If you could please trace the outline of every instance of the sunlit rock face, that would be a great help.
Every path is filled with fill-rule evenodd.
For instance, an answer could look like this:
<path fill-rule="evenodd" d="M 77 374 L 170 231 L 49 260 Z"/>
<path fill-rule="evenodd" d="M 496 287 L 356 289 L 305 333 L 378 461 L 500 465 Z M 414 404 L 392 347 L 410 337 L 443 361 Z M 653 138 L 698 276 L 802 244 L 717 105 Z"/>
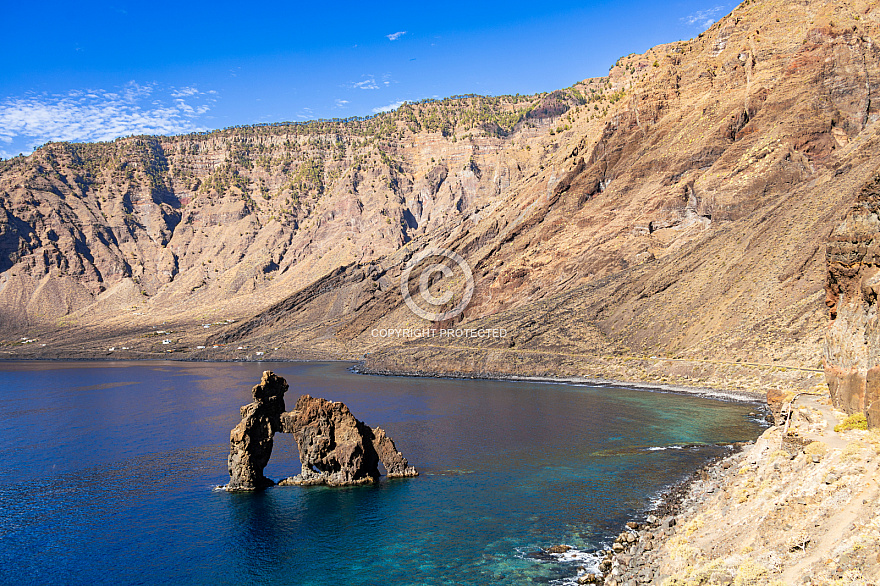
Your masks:
<path fill-rule="evenodd" d="M 880 220 L 877 215 L 880 208 L 880 174 L 863 186 L 856 202 L 841 225 L 832 233 L 826 252 L 828 271 L 826 285 L 827 296 L 826 301 L 831 313 L 832 322 L 826 334 L 824 360 L 826 378 L 834 405 L 848 413 L 865 412 L 870 426 L 880 426 L 880 329 L 877 316 L 877 300 L 880 289 Z"/>
<path fill-rule="evenodd" d="M 227 489 L 249 491 L 271 486 L 275 483 L 262 474 L 271 456 L 274 434 L 280 432 L 293 434 L 298 446 L 302 468 L 301 474 L 282 481 L 281 485 L 304 485 L 321 484 L 340 486 L 375 482 L 381 476 L 377 465 L 382 462 L 389 478 L 418 476 L 417 472 L 397 450 L 393 441 L 381 428 L 373 429 L 356 419 L 344 404 L 304 395 L 299 398 L 293 411 L 286 412 L 283 397 L 289 388 L 285 379 L 266 370 L 260 383 L 251 389 L 255 401 L 241 408 L 242 419 L 230 434 L 230 454 L 228 460 L 230 479 Z"/>
<path fill-rule="evenodd" d="M 254 399 L 252 403 L 241 407 L 242 420 L 230 433 L 230 454 L 228 460 L 230 479 L 227 488 L 231 490 L 255 490 L 275 484 L 262 474 L 271 456 L 274 434 L 281 430 L 280 418 L 285 409 L 283 395 L 288 389 L 288 385 L 284 379 L 269 371 L 265 371 L 259 384 L 253 387 L 252 392 Z"/>
<path fill-rule="evenodd" d="M 298 400 L 294 411 L 283 413 L 281 420 L 283 431 L 293 434 L 299 449 L 302 471 L 300 475 L 284 480 L 280 484 L 324 484 L 335 486 L 370 483 L 379 479 L 378 463 L 381 461 L 390 477 L 416 476 L 417 472 L 397 450 L 393 442 L 381 428 L 372 429 L 354 417 L 346 406 L 340 402 L 331 402 L 324 399 L 303 395 Z"/>

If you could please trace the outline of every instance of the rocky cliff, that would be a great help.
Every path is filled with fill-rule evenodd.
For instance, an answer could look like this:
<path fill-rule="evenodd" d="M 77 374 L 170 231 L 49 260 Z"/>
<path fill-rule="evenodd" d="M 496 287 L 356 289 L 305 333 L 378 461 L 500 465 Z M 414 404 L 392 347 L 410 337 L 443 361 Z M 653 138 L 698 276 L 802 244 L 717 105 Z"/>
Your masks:
<path fill-rule="evenodd" d="M 826 300 L 832 320 L 826 336 L 824 351 L 825 372 L 832 399 L 837 407 L 848 413 L 864 412 L 871 427 L 880 426 L 880 329 L 877 316 L 877 296 L 880 289 L 880 221 L 877 216 L 880 203 L 880 173 L 862 187 L 857 200 L 842 223 L 832 232 L 826 252 L 828 267 Z"/>
<path fill-rule="evenodd" d="M 300 396 L 293 411 L 286 412 L 283 397 L 289 388 L 286 380 L 270 371 L 265 371 L 259 384 L 252 388 L 253 402 L 240 408 L 242 419 L 230 434 L 230 454 L 228 458 L 230 481 L 226 487 L 230 491 L 253 491 L 271 486 L 275 483 L 262 474 L 271 456 L 275 433 L 291 433 L 296 441 L 302 466 L 301 474 L 280 481 L 279 485 L 318 485 L 341 486 L 374 483 L 380 478 L 379 462 L 384 466 L 388 478 L 416 477 L 418 473 L 397 450 L 393 440 L 380 428 L 373 429 L 356 419 L 344 404 L 306 395 Z"/>
<path fill-rule="evenodd" d="M 695 584 L 785 586 L 796 584 L 833 585 L 844 584 L 875 585 L 880 577 L 880 492 L 874 479 L 878 473 L 877 452 L 880 447 L 876 431 L 840 430 L 835 427 L 841 414 L 832 410 L 826 397 L 808 397 L 798 400 L 788 434 L 780 427 L 770 427 L 757 441 L 738 452 L 710 465 L 695 474 L 674 510 L 675 516 L 649 517 L 647 523 L 633 522 L 609 547 L 600 564 L 576 577 L 579 584 L 597 583 L 613 586 L 641 583 L 680 586 Z"/>
<path fill-rule="evenodd" d="M 749 0 L 698 37 L 622 57 L 606 75 L 548 94 L 486 98 L 471 96 L 413 104 L 374 118 L 241 128 L 179 137 L 136 137 L 98 145 L 53 144 L 0 165 L 0 320 L 6 356 L 173 356 L 204 359 L 367 357 L 376 369 L 438 372 L 603 375 L 702 383 L 783 384 L 792 376 L 806 388 L 817 383 L 826 322 L 824 242 L 878 171 L 879 9 L 871 2 Z M 456 252 L 472 269 L 473 297 L 464 312 L 448 323 L 425 322 L 405 304 L 400 281 L 411 258 L 433 247 Z M 376 336 L 378 330 L 441 328 L 454 323 L 457 328 L 504 330 L 504 338 L 407 338 Z M 457 289 L 461 277 L 434 273 L 425 283 L 436 294 Z"/>

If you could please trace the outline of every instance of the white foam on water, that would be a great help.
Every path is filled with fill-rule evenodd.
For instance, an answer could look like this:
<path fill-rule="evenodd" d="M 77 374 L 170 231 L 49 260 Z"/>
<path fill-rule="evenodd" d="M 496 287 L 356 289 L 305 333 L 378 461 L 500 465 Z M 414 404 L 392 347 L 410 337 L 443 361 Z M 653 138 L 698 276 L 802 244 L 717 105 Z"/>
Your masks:
<path fill-rule="evenodd" d="M 771 424 L 766 414 L 760 413 L 754 416 L 748 416 L 749 420 L 763 426 L 769 427 Z"/>
<path fill-rule="evenodd" d="M 578 585 L 578 579 L 588 573 L 599 574 L 599 565 L 603 558 L 600 553 L 584 551 L 573 548 L 563 553 L 548 553 L 544 552 L 545 558 L 535 557 L 536 549 L 540 550 L 542 548 L 528 547 L 516 547 L 517 557 L 530 560 L 536 563 L 555 563 L 577 565 L 583 569 L 570 576 L 553 580 L 549 583 L 558 586 Z"/>
<path fill-rule="evenodd" d="M 550 584 L 556 586 L 566 586 L 579 584 L 578 579 L 587 574 L 600 574 L 599 565 L 602 559 L 599 554 L 579 551 L 574 549 L 562 554 L 550 554 L 555 558 L 560 558 L 560 561 L 574 563 L 579 563 L 584 569 L 579 571 L 575 575 L 550 581 Z"/>
<path fill-rule="evenodd" d="M 664 491 L 662 490 L 656 493 L 649 501 L 649 504 L 646 512 L 656 511 L 664 501 Z"/>
<path fill-rule="evenodd" d="M 679 450 L 684 449 L 685 446 L 677 445 L 673 445 L 671 446 L 657 446 L 646 448 L 646 451 L 662 451 L 674 449 L 675 450 Z"/>
<path fill-rule="evenodd" d="M 600 560 L 596 553 L 586 552 L 572 549 L 564 553 L 550 555 L 561 562 L 578 562 L 586 565 L 591 564 L 595 566 L 595 570 L 598 571 L 598 567 Z"/>

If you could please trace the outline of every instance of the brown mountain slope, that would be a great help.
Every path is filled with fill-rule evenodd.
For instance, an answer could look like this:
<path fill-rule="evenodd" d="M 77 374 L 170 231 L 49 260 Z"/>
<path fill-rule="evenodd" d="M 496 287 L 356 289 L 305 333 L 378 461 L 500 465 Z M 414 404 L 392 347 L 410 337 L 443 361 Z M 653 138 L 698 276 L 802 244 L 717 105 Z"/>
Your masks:
<path fill-rule="evenodd" d="M 44 335 L 66 325 L 89 326 L 127 327 L 131 322 L 160 323 L 168 319 L 188 323 L 248 316 L 346 263 L 368 261 L 394 251 L 413 237 L 441 229 L 463 215 L 489 204 L 540 165 L 540 155 L 528 148 L 575 103 L 604 104 L 608 99 L 598 80 L 548 95 L 487 98 L 476 96 L 407 105 L 392 113 L 371 118 L 229 129 L 208 134 L 177 137 L 139 137 L 92 145 L 52 144 L 0 165 L 0 330 L 5 335 Z"/>
<path fill-rule="evenodd" d="M 2 204 L 13 217 L 3 227 L 0 250 L 16 249 L 0 278 L 0 302 L 10 336 L 41 336 L 37 343 L 8 351 L 47 353 L 49 347 L 88 354 L 108 344 L 149 353 L 178 349 L 193 357 L 357 356 L 370 351 L 370 365 L 394 370 L 582 374 L 651 379 L 657 356 L 693 359 L 679 375 L 703 378 L 745 375 L 747 362 L 816 369 L 824 322 L 824 242 L 880 163 L 877 151 L 879 60 L 875 44 L 880 16 L 875 2 L 746 2 L 697 38 L 621 58 L 606 78 L 589 80 L 560 94 L 496 100 L 493 122 L 453 113 L 456 122 L 431 133 L 431 107 L 442 117 L 443 105 L 422 104 L 395 114 L 395 129 L 377 139 L 346 138 L 338 174 L 326 170 L 335 141 L 321 152 L 324 169 L 318 190 L 310 135 L 296 167 L 231 167 L 232 186 L 216 192 L 217 176 L 204 169 L 224 151 L 228 169 L 240 144 L 274 143 L 272 160 L 283 161 L 280 137 L 259 129 L 239 129 L 205 137 L 161 139 L 169 171 L 158 164 L 159 182 L 141 178 L 136 206 L 117 159 L 109 156 L 95 167 L 129 192 L 113 196 L 79 198 L 99 224 L 102 211 L 120 223 L 137 214 L 132 237 L 115 235 L 119 254 L 101 254 L 100 274 L 122 275 L 113 286 L 90 277 L 88 262 L 57 269 L 50 260 L 82 245 L 89 251 L 104 233 L 96 229 L 53 242 L 44 228 L 27 233 L 36 222 L 13 212 L 39 205 L 45 226 L 54 221 L 52 194 L 79 182 L 37 160 L 61 147 L 46 148 L 24 162 L 5 163 L 0 185 L 44 185 L 25 199 L 8 186 Z M 504 327 L 505 338 L 400 340 L 373 336 L 375 329 L 430 326 L 404 305 L 398 282 L 407 260 L 428 246 L 455 250 L 474 271 L 474 296 L 456 327 Z M 279 220 L 292 191 L 271 191 L 291 180 L 292 168 L 300 206 Z M 266 183 L 269 200 L 237 193 Z M 135 139 L 104 147 L 120 150 L 159 139 Z M 177 334 L 143 337 L 164 322 Z M 202 324 L 237 318 L 219 332 Z M 39 232 L 41 247 L 28 247 L 32 232 Z M 134 178 L 153 175 L 135 165 Z M 36 308 L 53 307 L 44 320 Z M 32 170 L 24 184 L 22 166 Z"/>
<path fill-rule="evenodd" d="M 394 285 L 378 299 L 384 309 L 369 319 L 351 319 L 349 311 L 327 332 L 337 344 L 351 339 L 357 350 L 370 349 L 372 366 L 394 370 L 576 374 L 595 371 L 592 359 L 573 355 L 656 354 L 719 361 L 744 361 L 819 369 L 819 345 L 826 318 L 824 302 L 824 243 L 863 183 L 877 170 L 875 112 L 870 100 L 879 80 L 877 53 L 869 35 L 876 31 L 876 15 L 867 4 L 855 13 L 851 4 L 812 3 L 795 10 L 788 4 L 764 2 L 741 7 L 694 42 L 661 47 L 644 56 L 624 58 L 611 73 L 612 89 L 627 89 L 599 133 L 593 120 L 583 125 L 584 136 L 572 150 L 557 149 L 537 178 L 488 218 L 466 219 L 459 233 L 431 241 L 463 253 L 477 273 L 475 294 L 462 323 L 472 327 L 504 327 L 509 335 L 503 340 L 422 339 L 378 351 L 371 329 L 421 325 L 400 302 L 393 270 L 389 276 Z M 265 326 L 266 343 L 298 318 L 295 313 Z M 382 266 L 399 267 L 404 259 L 391 257 Z M 237 331 L 216 341 L 245 339 Z"/>

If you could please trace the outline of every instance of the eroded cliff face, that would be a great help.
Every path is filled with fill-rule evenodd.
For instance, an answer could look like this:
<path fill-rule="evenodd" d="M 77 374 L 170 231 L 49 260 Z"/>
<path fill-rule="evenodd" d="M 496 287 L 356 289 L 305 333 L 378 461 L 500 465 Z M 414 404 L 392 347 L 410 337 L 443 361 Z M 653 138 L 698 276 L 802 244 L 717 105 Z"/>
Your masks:
<path fill-rule="evenodd" d="M 826 252 L 828 269 L 826 302 L 829 308 L 832 321 L 827 331 L 824 350 L 824 361 L 826 377 L 834 405 L 848 413 L 865 412 L 870 427 L 880 426 L 880 325 L 877 314 L 877 301 L 880 288 L 880 173 L 860 189 L 857 201 L 842 224 L 836 228 L 830 237 Z"/>
<path fill-rule="evenodd" d="M 541 166 L 542 153 L 525 147 L 548 132 L 572 106 L 585 102 L 601 83 L 590 80 L 573 89 L 535 96 L 473 97 L 405 105 L 397 111 L 372 118 L 234 128 L 210 133 L 171 137 L 134 137 L 101 144 L 49 144 L 29 155 L 0 163 L 0 333 L 55 328 L 62 324 L 113 320 L 119 314 L 196 319 L 193 313 L 246 317 L 342 266 L 355 262 L 368 262 L 393 252 L 414 238 L 439 232 L 494 201 Z M 605 87 L 591 103 L 607 102 Z"/>
<path fill-rule="evenodd" d="M 294 410 L 285 413 L 284 395 L 289 388 L 285 379 L 270 371 L 265 371 L 259 384 L 251 389 L 254 401 L 241 407 L 241 420 L 230 433 L 230 453 L 227 461 L 230 479 L 226 489 L 232 491 L 254 491 L 274 485 L 272 480 L 264 476 L 263 472 L 271 456 L 275 433 L 291 433 L 296 441 L 302 466 L 300 474 L 280 481 L 279 485 L 317 485 L 341 486 L 374 483 L 380 478 L 379 462 L 384 466 L 388 478 L 416 477 L 418 472 L 397 449 L 392 439 L 380 428 L 373 429 L 354 417 L 345 404 L 305 395 L 298 397 Z"/>
<path fill-rule="evenodd" d="M 790 367 L 816 377 L 826 322 L 824 242 L 880 166 L 878 130 L 880 79 L 880 10 L 874 2 L 760 0 L 745 2 L 698 37 L 621 58 L 605 77 L 587 80 L 560 92 L 524 97 L 466 98 L 411 105 L 374 119 L 235 129 L 198 136 L 125 139 L 109 145 L 50 145 L 26 159 L 6 162 L 0 170 L 0 202 L 8 217 L 0 229 L 0 308 L 6 356 L 180 356 L 202 359 L 333 357 L 369 359 L 392 369 L 476 373 L 597 373 L 586 364 L 597 357 L 610 364 L 618 357 L 688 359 L 701 366 L 687 370 L 688 379 L 718 376 L 720 364 L 760 364 L 775 372 Z M 375 329 L 444 327 L 418 318 L 404 303 L 399 282 L 407 261 L 432 246 L 456 251 L 473 268 L 474 296 L 455 326 L 505 329 L 505 340 L 405 340 L 373 336 Z"/>

